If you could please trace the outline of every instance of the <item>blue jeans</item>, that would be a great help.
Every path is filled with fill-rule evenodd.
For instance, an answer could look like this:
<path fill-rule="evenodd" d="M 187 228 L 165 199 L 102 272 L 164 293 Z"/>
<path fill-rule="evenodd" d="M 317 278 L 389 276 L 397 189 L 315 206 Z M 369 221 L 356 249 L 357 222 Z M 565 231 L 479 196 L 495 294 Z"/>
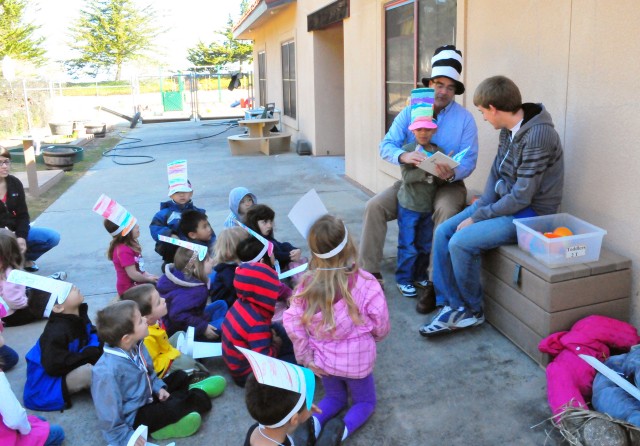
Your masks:
<path fill-rule="evenodd" d="M 513 222 L 514 216 L 498 217 L 474 223 L 460 231 L 456 231 L 457 226 L 464 220 L 472 215 L 477 208 L 477 204 L 473 204 L 458 214 L 439 225 L 435 232 L 433 247 L 434 253 L 433 278 L 436 294 L 436 305 L 448 305 L 453 308 L 464 307 L 475 312 L 482 310 L 482 289 L 480 281 L 481 271 L 481 252 L 503 245 L 515 243 L 517 239 L 515 226 Z"/>
<path fill-rule="evenodd" d="M 210 321 L 210 325 L 214 326 L 216 328 L 216 332 L 219 334 L 221 333 L 221 329 L 222 323 L 226 315 L 228 308 L 227 303 L 223 300 L 218 300 L 206 306 L 204 312 L 206 318 Z"/>
<path fill-rule="evenodd" d="M 25 255 L 26 260 L 33 261 L 37 260 L 41 256 L 48 251 L 59 244 L 60 240 L 60 234 L 53 230 L 48 228 L 31 227 L 27 239 L 27 251 Z"/>
<path fill-rule="evenodd" d="M 5 344 L 0 349 L 0 369 L 6 372 L 12 368 L 18 363 L 19 359 L 18 353 L 14 350 Z"/>
<path fill-rule="evenodd" d="M 63 442 L 65 438 L 65 435 L 62 427 L 56 424 L 50 424 L 50 432 L 43 446 L 60 446 Z M 37 417 L 46 422 L 46 419 L 40 416 Z"/>
<path fill-rule="evenodd" d="M 427 271 L 432 244 L 433 232 L 434 225 L 431 216 L 432 214 L 427 212 L 423 213 L 410 210 L 405 208 L 398 204 L 398 211 L 397 216 L 399 229 L 398 242 L 396 281 L 399 284 L 409 284 L 415 281 L 421 281 L 427 279 Z"/>

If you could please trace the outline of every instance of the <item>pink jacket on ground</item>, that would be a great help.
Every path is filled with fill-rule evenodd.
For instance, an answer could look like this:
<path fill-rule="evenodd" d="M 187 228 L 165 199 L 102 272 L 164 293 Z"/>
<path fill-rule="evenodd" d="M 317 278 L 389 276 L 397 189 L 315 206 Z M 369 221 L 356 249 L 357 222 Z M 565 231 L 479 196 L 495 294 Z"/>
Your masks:
<path fill-rule="evenodd" d="M 555 333 L 541 340 L 538 347 L 541 352 L 556 356 L 546 369 L 549 405 L 554 415 L 562 412 L 563 406 L 570 404 L 575 407 L 587 407 L 586 400 L 591 398 L 593 381 L 596 371 L 577 354 L 583 354 L 594 356 L 602 362 L 610 356 L 610 348 L 627 351 L 631 346 L 640 343 L 640 338 L 635 327 L 625 322 L 603 316 L 593 315 L 585 318 L 574 324 L 570 331 Z"/>
<path fill-rule="evenodd" d="M 28 306 L 28 300 L 26 294 L 26 290 L 25 286 L 8 282 L 5 280 L 0 280 L 0 305 L 6 306 L 7 312 L 7 316 L 9 316 L 15 312 L 15 310 L 25 308 Z M 9 275 L 13 268 L 7 268 L 5 271 L 5 278 Z"/>
<path fill-rule="evenodd" d="M 15 396 L 4 373 L 0 371 L 0 445 L 23 446 L 43 446 L 49 435 L 50 428 L 49 423 L 40 419 L 33 415 L 28 415 Z"/>
<path fill-rule="evenodd" d="M 315 365 L 331 375 L 348 378 L 364 378 L 373 372 L 376 356 L 376 342 L 382 340 L 388 333 L 390 329 L 388 310 L 385 297 L 378 281 L 368 272 L 360 270 L 350 290 L 363 322 L 358 326 L 349 316 L 345 302 L 341 299 L 333 305 L 335 325 L 335 330 L 329 333 L 324 330 L 322 323 L 322 314 L 318 313 L 313 316 L 308 329 L 303 326 L 301 319 L 307 304 L 303 299 L 293 296 L 290 308 L 284 312 L 283 322 L 286 330 L 293 343 L 296 358 L 299 364 L 306 365 L 313 361 Z"/>

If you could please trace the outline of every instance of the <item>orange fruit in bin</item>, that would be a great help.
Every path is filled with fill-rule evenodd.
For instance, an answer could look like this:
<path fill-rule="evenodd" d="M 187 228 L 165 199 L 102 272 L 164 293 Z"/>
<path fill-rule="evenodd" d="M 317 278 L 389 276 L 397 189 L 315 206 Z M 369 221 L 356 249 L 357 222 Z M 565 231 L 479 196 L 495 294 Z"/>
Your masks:
<path fill-rule="evenodd" d="M 543 235 L 548 238 L 558 238 L 562 236 L 555 234 L 555 232 L 544 232 Z"/>
<path fill-rule="evenodd" d="M 574 235 L 572 231 L 569 228 L 562 226 L 556 228 L 553 232 L 556 236 L 561 237 L 570 236 Z"/>

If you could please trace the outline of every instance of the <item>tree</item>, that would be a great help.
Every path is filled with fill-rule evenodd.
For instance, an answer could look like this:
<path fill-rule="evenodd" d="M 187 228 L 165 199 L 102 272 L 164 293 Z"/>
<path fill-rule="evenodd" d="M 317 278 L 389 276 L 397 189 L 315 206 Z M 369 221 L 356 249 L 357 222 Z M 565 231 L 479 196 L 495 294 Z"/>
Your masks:
<path fill-rule="evenodd" d="M 187 60 L 197 66 L 222 66 L 231 63 L 237 62 L 241 63 L 252 60 L 253 44 L 234 39 L 233 34 L 233 29 L 234 23 L 230 15 L 225 29 L 216 33 L 224 38 L 224 42 L 213 42 L 208 45 L 200 41 L 195 48 L 188 49 L 188 53 Z"/>
<path fill-rule="evenodd" d="M 150 4 L 138 10 L 132 0 L 90 0 L 86 9 L 81 10 L 79 19 L 70 29 L 72 41 L 69 45 L 81 55 L 77 58 L 66 62 L 68 70 L 72 73 L 83 71 L 94 76 L 100 71 L 116 68 L 115 80 L 121 80 L 122 67 L 124 63 L 144 58 L 149 51 L 153 49 L 153 42 L 159 31 L 152 24 L 156 18 L 156 12 Z"/>
<path fill-rule="evenodd" d="M 41 46 L 44 41 L 43 37 L 36 38 L 33 33 L 41 27 L 28 23 L 24 23 L 24 12 L 28 2 L 25 0 L 0 0 L 0 60 L 5 56 L 9 56 L 14 59 L 33 62 L 35 65 L 40 66 L 45 62 L 45 50 Z"/>

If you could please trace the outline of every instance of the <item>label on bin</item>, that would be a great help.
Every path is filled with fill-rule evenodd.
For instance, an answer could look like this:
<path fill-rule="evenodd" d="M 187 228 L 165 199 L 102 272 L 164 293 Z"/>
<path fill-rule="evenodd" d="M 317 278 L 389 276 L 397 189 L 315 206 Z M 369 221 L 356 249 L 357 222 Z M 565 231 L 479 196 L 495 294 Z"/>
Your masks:
<path fill-rule="evenodd" d="M 566 248 L 566 251 L 565 256 L 567 259 L 579 257 L 584 256 L 586 255 L 587 247 L 586 245 L 576 245 Z"/>

